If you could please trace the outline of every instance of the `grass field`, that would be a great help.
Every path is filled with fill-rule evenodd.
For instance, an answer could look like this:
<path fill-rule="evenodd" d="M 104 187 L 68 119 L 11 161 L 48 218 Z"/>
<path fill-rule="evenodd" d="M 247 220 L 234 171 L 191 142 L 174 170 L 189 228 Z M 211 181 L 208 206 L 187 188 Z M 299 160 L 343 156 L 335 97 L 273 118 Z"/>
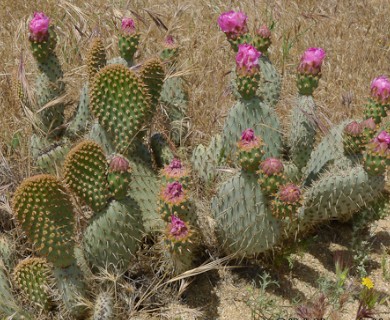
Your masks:
<path fill-rule="evenodd" d="M 319 118 L 326 128 L 343 119 L 362 116 L 362 107 L 370 94 L 370 81 L 379 75 L 390 75 L 390 5 L 388 0 L 334 0 L 318 1 L 314 0 L 272 1 L 173 0 L 169 1 L 154 0 L 114 1 L 48 0 L 0 0 L 0 220 L 0 231 L 13 232 L 8 198 L 22 179 L 34 173 L 28 147 L 31 127 L 13 97 L 11 79 L 22 56 L 28 80 L 33 80 L 36 72 L 35 62 L 29 51 L 28 34 L 28 23 L 34 11 L 43 11 L 52 18 L 52 24 L 56 25 L 58 38 L 57 52 L 65 72 L 65 80 L 69 93 L 67 97 L 70 112 L 77 103 L 81 82 L 88 78 L 85 63 L 86 49 L 94 29 L 102 35 L 109 57 L 118 56 L 117 32 L 122 16 L 133 16 L 142 35 L 141 45 L 137 59 L 140 61 L 159 52 L 162 40 L 167 33 L 173 34 L 180 44 L 180 67 L 188 84 L 190 96 L 189 115 L 191 123 L 188 152 L 199 143 L 209 141 L 211 136 L 220 130 L 225 116 L 234 100 L 229 90 L 229 74 L 234 64 L 234 57 L 225 36 L 219 29 L 216 21 L 220 13 L 233 9 L 239 9 L 247 13 L 250 29 L 265 23 L 273 26 L 270 59 L 284 78 L 281 99 L 276 108 L 286 126 L 296 89 L 296 68 L 301 55 L 307 47 L 323 47 L 327 54 L 322 70 L 323 75 L 314 97 L 319 108 Z M 276 315 L 265 309 L 274 303 L 281 316 L 294 316 L 294 304 L 298 298 L 301 302 L 320 292 L 325 281 L 318 283 L 318 279 L 337 280 L 332 257 L 336 251 L 349 251 L 350 225 L 332 224 L 320 229 L 318 233 L 283 258 L 278 268 L 271 270 L 255 266 L 246 266 L 238 271 L 221 268 L 192 279 L 192 283 L 181 283 L 189 286 L 181 297 L 173 296 L 174 289 L 166 293 L 173 295 L 159 300 L 164 302 L 135 314 L 142 319 L 267 319 Z M 390 294 L 390 217 L 371 226 L 369 240 L 372 246 L 366 257 L 371 261 L 368 269 L 379 291 Z M 352 319 L 357 306 L 355 301 L 347 304 L 333 319 Z M 268 270 L 277 285 L 266 286 L 258 277 Z M 380 308 L 382 319 L 390 319 L 390 301 Z M 160 19 L 168 30 L 156 24 L 152 17 Z M 260 299 L 265 295 L 269 300 Z M 332 294 L 327 294 L 329 302 Z"/>

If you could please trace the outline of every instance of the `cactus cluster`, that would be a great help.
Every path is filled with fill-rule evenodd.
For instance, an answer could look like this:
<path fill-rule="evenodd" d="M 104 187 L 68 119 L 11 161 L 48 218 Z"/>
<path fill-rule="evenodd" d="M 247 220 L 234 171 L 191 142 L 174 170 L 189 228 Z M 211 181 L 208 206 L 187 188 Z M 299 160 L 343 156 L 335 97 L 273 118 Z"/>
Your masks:
<path fill-rule="evenodd" d="M 28 105 L 34 115 L 34 130 L 30 147 L 39 174 L 25 179 L 18 187 L 13 197 L 13 211 L 18 226 L 27 237 L 33 255 L 15 263 L 11 247 L 5 238 L 0 237 L 0 315 L 17 319 L 33 319 L 36 314 L 45 313 L 51 316 L 60 310 L 77 319 L 115 319 L 119 295 L 105 282 L 92 294 L 91 278 L 104 272 L 121 277 L 138 264 L 139 250 L 150 244 L 159 249 L 163 274 L 178 275 L 194 267 L 202 234 L 197 215 L 197 202 L 205 202 L 193 192 L 193 180 L 214 191 L 208 205 L 216 226 L 216 232 L 221 251 L 241 257 L 252 257 L 276 248 L 325 221 L 332 219 L 348 219 L 362 210 L 370 210 L 384 195 L 385 181 L 384 174 L 390 165 L 390 127 L 382 122 L 390 106 L 390 80 L 382 75 L 371 83 L 371 97 L 365 108 L 363 120 L 348 120 L 330 129 L 328 134 L 317 144 L 316 106 L 313 94 L 319 84 L 325 52 L 322 48 L 310 48 L 304 52 L 297 68 L 297 99 L 291 113 L 289 130 L 283 130 L 275 109 L 281 90 L 281 78 L 269 58 L 268 48 L 271 44 L 271 30 L 264 24 L 250 34 L 245 13 L 232 11 L 221 14 L 218 23 L 236 54 L 231 90 L 237 100 L 229 112 L 221 132 L 213 137 L 209 145 L 195 147 L 188 163 L 177 156 L 189 133 L 189 121 L 187 116 L 188 96 L 184 79 L 175 74 L 179 50 L 176 40 L 171 34 L 166 35 L 160 55 L 146 59 L 139 68 L 134 68 L 141 37 L 132 18 L 124 18 L 120 27 L 118 48 L 121 56 L 108 60 L 102 38 L 94 34 L 87 55 L 88 79 L 82 87 L 78 106 L 69 123 L 65 123 L 63 70 L 55 53 L 57 41 L 50 19 L 42 13 L 36 13 L 30 23 L 30 44 L 39 69 L 35 90 L 36 104 Z M 169 134 L 154 132 L 152 121 L 158 109 L 163 109 Z M 15 297 L 11 282 L 30 305 L 24 309 Z M 227 174 L 217 168 L 221 166 L 228 167 Z"/>

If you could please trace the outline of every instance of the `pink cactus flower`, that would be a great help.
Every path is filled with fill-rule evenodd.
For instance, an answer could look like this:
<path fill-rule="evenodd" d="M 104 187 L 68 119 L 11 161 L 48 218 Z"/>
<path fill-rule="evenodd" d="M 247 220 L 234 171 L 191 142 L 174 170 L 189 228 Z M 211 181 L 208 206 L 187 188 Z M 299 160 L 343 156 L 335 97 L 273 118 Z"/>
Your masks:
<path fill-rule="evenodd" d="M 260 58 L 262 54 L 256 48 L 251 45 L 247 44 L 240 44 L 238 48 L 238 52 L 236 56 L 236 63 L 237 69 L 245 73 L 252 73 L 259 69 L 259 58 Z"/>
<path fill-rule="evenodd" d="M 121 27 L 123 32 L 127 34 L 134 34 L 136 32 L 134 20 L 130 18 L 126 17 L 122 19 L 122 22 Z"/>
<path fill-rule="evenodd" d="M 169 183 L 163 192 L 163 195 L 166 200 L 173 202 L 181 201 L 184 197 L 184 191 L 181 183 L 177 181 L 176 181 L 172 183 Z"/>
<path fill-rule="evenodd" d="M 389 104 L 390 102 L 390 82 L 388 78 L 386 76 L 382 75 L 374 79 L 371 83 L 371 96 L 376 100 L 382 103 L 383 104 Z"/>
<path fill-rule="evenodd" d="M 182 167 L 181 161 L 178 159 L 174 158 L 169 165 L 169 168 L 173 170 L 174 169 L 181 169 Z"/>
<path fill-rule="evenodd" d="M 33 19 L 30 21 L 29 25 L 30 35 L 30 39 L 36 41 L 40 42 L 47 39 L 48 35 L 50 20 L 43 12 L 35 12 L 34 15 Z"/>
<path fill-rule="evenodd" d="M 261 38 L 265 38 L 266 39 L 271 37 L 271 32 L 267 25 L 263 24 L 265 25 L 263 25 L 259 28 L 256 30 L 256 34 L 260 36 Z"/>
<path fill-rule="evenodd" d="M 250 142 L 255 141 L 253 140 L 257 139 L 254 133 L 254 130 L 250 128 L 247 129 L 242 132 L 241 139 L 241 141 Z"/>
<path fill-rule="evenodd" d="M 355 137 L 360 135 L 362 133 L 363 129 L 362 125 L 356 122 L 357 121 L 353 121 L 347 125 L 344 129 L 344 131 L 347 135 Z"/>
<path fill-rule="evenodd" d="M 221 14 L 218 19 L 218 23 L 221 29 L 226 35 L 229 39 L 235 39 L 241 35 L 248 33 L 247 20 L 247 16 L 242 12 L 229 11 Z"/>
<path fill-rule="evenodd" d="M 304 53 L 301 58 L 300 63 L 298 67 L 298 71 L 301 73 L 306 74 L 317 75 L 321 70 L 322 63 L 326 55 L 324 49 L 320 48 L 308 48 Z"/>
<path fill-rule="evenodd" d="M 282 162 L 279 159 L 275 158 L 267 158 L 267 159 L 263 161 L 260 165 L 260 169 L 264 172 L 264 174 L 268 175 L 268 176 L 276 174 L 281 173 L 284 171 L 284 166 Z"/>
<path fill-rule="evenodd" d="M 189 233 L 188 227 L 187 227 L 186 223 L 179 218 L 174 215 L 171 215 L 171 222 L 168 227 L 169 229 L 170 236 L 171 236 L 176 240 L 182 240 L 182 239 L 187 237 Z"/>
<path fill-rule="evenodd" d="M 389 147 L 390 145 L 390 135 L 389 133 L 385 131 L 381 131 L 378 136 L 374 139 L 375 142 L 384 143 L 386 143 Z"/>
<path fill-rule="evenodd" d="M 280 188 L 279 194 L 280 200 L 286 203 L 292 204 L 297 203 L 300 199 L 301 195 L 301 191 L 298 186 L 297 186 L 293 184 L 288 184 Z"/>
<path fill-rule="evenodd" d="M 127 159 L 119 155 L 115 155 L 111 160 L 109 166 L 109 171 L 112 172 L 128 172 L 130 168 L 130 167 L 129 163 Z"/>
<path fill-rule="evenodd" d="M 376 126 L 375 122 L 373 118 L 368 118 L 370 119 L 367 119 L 361 122 L 361 125 L 363 129 L 376 130 Z"/>

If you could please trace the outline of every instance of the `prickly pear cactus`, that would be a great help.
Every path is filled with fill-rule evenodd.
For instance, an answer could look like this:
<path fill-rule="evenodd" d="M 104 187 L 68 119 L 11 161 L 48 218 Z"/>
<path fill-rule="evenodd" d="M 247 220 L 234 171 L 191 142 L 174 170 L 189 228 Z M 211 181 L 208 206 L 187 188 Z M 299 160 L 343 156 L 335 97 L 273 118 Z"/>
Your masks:
<path fill-rule="evenodd" d="M 94 217 L 85 231 L 83 241 L 84 252 L 87 259 L 94 268 L 108 268 L 106 267 L 121 269 L 126 268 L 134 259 L 142 238 L 143 231 L 141 211 L 137 203 L 132 198 L 128 198 L 120 201 L 112 201 L 106 211 L 100 213 Z"/>
<path fill-rule="evenodd" d="M 72 149 L 67 156 L 64 166 L 64 178 L 65 182 L 74 193 L 95 211 L 99 211 L 106 207 L 108 199 L 110 195 L 107 179 L 107 172 L 108 166 L 105 155 L 101 147 L 96 142 L 85 140 Z"/>
<path fill-rule="evenodd" d="M 108 292 L 101 292 L 97 297 L 94 306 L 94 308 L 92 320 L 109 320 L 113 319 L 114 315 L 114 300 L 112 294 Z"/>
<path fill-rule="evenodd" d="M 74 232 L 74 214 L 72 204 L 68 192 L 58 179 L 49 175 L 40 175 L 25 179 L 17 189 L 13 201 L 13 211 L 21 227 L 27 235 L 28 239 L 32 242 L 35 249 L 41 255 L 46 256 L 47 260 L 57 267 L 65 267 L 71 264 L 74 260 L 73 253 L 74 242 L 73 238 Z"/>
<path fill-rule="evenodd" d="M 282 238 L 281 221 L 274 217 L 268 205 L 268 201 L 262 192 L 255 175 L 241 172 L 230 179 L 219 187 L 211 205 L 212 214 L 217 224 L 217 233 L 221 244 L 224 250 L 228 253 L 235 254 L 241 257 L 254 255 L 265 251 L 272 248 L 280 242 Z"/>
<path fill-rule="evenodd" d="M 142 128 L 151 110 L 150 100 L 145 86 L 134 73 L 122 65 L 109 65 L 99 71 L 96 75 L 90 90 L 90 106 L 93 114 L 97 119 L 115 145 L 117 152 L 123 154 L 128 150 L 133 140 Z"/>
<path fill-rule="evenodd" d="M 54 307 L 53 296 L 53 292 L 51 292 L 51 287 L 53 286 L 54 280 L 51 269 L 47 262 L 41 258 L 28 258 L 19 262 L 14 271 L 14 281 L 22 292 L 28 299 L 28 301 L 34 304 L 46 312 L 50 310 Z"/>
<path fill-rule="evenodd" d="M 106 54 L 104 46 L 101 38 L 99 37 L 94 37 L 91 41 L 89 49 L 87 55 L 87 64 L 89 81 L 92 82 L 97 72 L 106 65 L 107 61 L 106 60 Z"/>

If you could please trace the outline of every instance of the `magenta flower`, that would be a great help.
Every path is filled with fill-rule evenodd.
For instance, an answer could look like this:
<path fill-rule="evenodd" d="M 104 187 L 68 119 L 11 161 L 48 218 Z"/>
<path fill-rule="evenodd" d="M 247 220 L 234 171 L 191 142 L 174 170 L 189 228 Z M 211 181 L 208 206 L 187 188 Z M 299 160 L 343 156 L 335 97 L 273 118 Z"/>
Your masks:
<path fill-rule="evenodd" d="M 134 20 L 130 18 L 126 17 L 122 19 L 122 22 L 121 27 L 123 32 L 127 34 L 134 34 L 136 32 Z"/>
<path fill-rule="evenodd" d="M 176 44 L 176 43 L 172 35 L 169 35 L 165 37 L 165 41 L 164 42 L 166 46 L 171 47 L 175 46 Z"/>
<path fill-rule="evenodd" d="M 282 173 L 284 169 L 284 165 L 283 164 L 279 159 L 275 158 L 267 158 L 267 159 L 263 161 L 260 165 L 260 169 L 264 172 L 264 174 L 268 175 L 268 176 L 280 173 Z"/>
<path fill-rule="evenodd" d="M 178 159 L 174 158 L 169 165 L 169 168 L 173 170 L 176 169 L 181 169 L 182 167 L 181 161 Z"/>
<path fill-rule="evenodd" d="M 163 192 L 164 198 L 165 198 L 170 201 L 175 201 L 173 202 L 180 200 L 184 197 L 184 191 L 181 183 L 177 181 L 176 181 L 172 183 L 169 183 Z"/>
<path fill-rule="evenodd" d="M 33 19 L 29 22 L 30 38 L 31 40 L 41 42 L 47 39 L 49 34 L 48 32 L 49 28 L 50 19 L 42 12 L 35 12 L 34 15 Z"/>
<path fill-rule="evenodd" d="M 112 172 L 128 172 L 130 167 L 129 163 L 127 159 L 119 155 L 115 155 L 110 162 L 109 167 L 109 171 Z"/>
<path fill-rule="evenodd" d="M 254 130 L 250 128 L 247 129 L 242 132 L 241 139 L 241 141 L 250 142 L 255 141 L 253 140 L 257 139 L 254 133 Z"/>
<path fill-rule="evenodd" d="M 295 203 L 299 201 L 301 196 L 301 191 L 298 186 L 297 186 L 293 184 L 288 184 L 280 188 L 279 194 L 280 200 L 286 203 L 294 204 Z"/>
<path fill-rule="evenodd" d="M 256 48 L 251 45 L 247 44 L 240 44 L 238 47 L 238 52 L 236 56 L 236 63 L 237 69 L 244 71 L 244 73 L 252 73 L 258 69 L 259 67 L 259 59 L 261 56 L 261 52 L 259 52 Z"/>
<path fill-rule="evenodd" d="M 229 11 L 221 14 L 218 19 L 218 23 L 221 29 L 226 35 L 229 39 L 235 39 L 239 36 L 244 34 L 248 32 L 247 21 L 247 16 L 242 12 Z"/>
<path fill-rule="evenodd" d="M 169 225 L 169 232 L 171 236 L 177 240 L 181 240 L 186 237 L 189 233 L 188 227 L 187 227 L 186 223 L 179 218 L 174 215 L 171 215 L 171 222 Z"/>
<path fill-rule="evenodd" d="M 256 30 L 256 34 L 260 36 L 261 38 L 265 38 L 266 39 L 271 37 L 271 32 L 267 25 L 263 24 L 260 28 Z"/>
<path fill-rule="evenodd" d="M 378 136 L 374 139 L 375 142 L 384 143 L 386 143 L 389 147 L 390 145 L 390 134 L 388 132 L 384 131 L 380 132 Z"/>
<path fill-rule="evenodd" d="M 371 96 L 375 99 L 379 101 L 384 104 L 386 104 L 390 103 L 390 82 L 388 78 L 386 76 L 382 75 L 374 79 L 371 83 Z"/>
<path fill-rule="evenodd" d="M 300 63 L 298 67 L 298 71 L 301 73 L 306 74 L 317 75 L 321 70 L 322 63 L 326 55 L 325 51 L 321 48 L 308 48 L 304 53 L 301 58 Z"/>

